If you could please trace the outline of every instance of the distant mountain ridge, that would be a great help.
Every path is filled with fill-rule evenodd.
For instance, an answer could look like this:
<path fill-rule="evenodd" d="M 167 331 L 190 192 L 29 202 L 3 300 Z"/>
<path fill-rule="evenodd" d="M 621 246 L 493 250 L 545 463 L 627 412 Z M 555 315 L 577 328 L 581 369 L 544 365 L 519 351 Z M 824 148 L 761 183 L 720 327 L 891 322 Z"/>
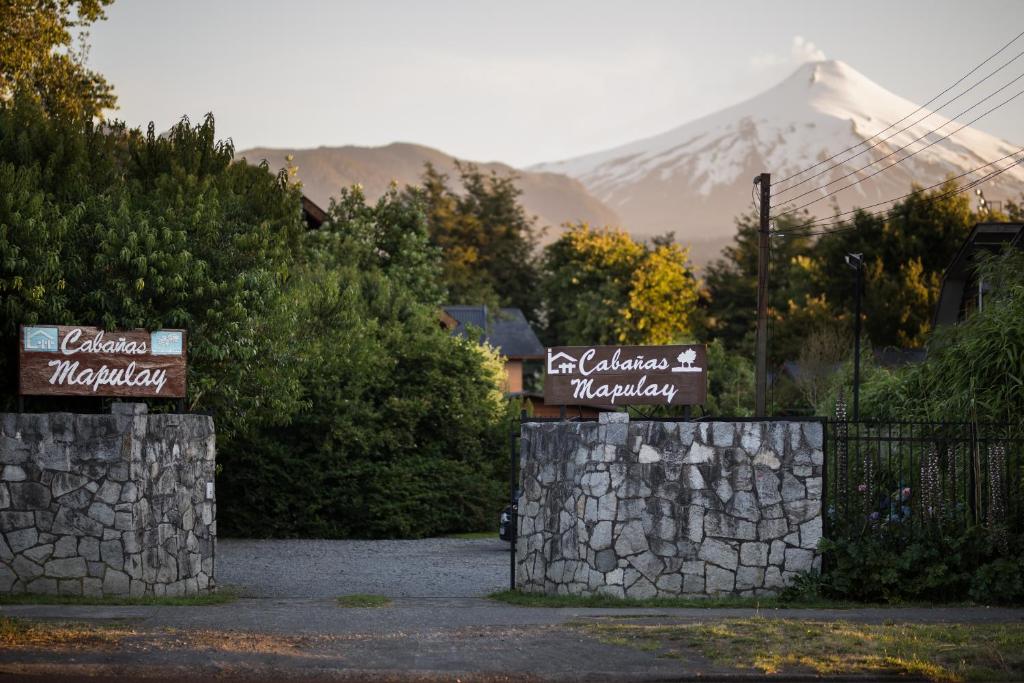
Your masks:
<path fill-rule="evenodd" d="M 714 251 L 730 241 L 735 232 L 734 217 L 751 208 L 752 177 L 764 170 L 773 173 L 773 183 L 870 138 L 916 110 L 919 106 L 886 90 L 841 61 L 829 60 L 805 63 L 783 82 L 751 99 L 652 137 L 573 159 L 534 165 L 529 170 L 563 173 L 577 179 L 621 216 L 630 231 L 643 237 L 673 229 L 681 242 L 694 244 L 696 251 Z M 819 219 L 833 215 L 833 201 L 843 210 L 877 203 L 908 193 L 913 182 L 925 187 L 1010 154 L 1021 148 L 969 126 L 873 178 L 808 207 Z M 950 124 L 907 149 L 826 189 L 836 190 L 919 149 L 962 125 L 925 110 L 835 161 L 841 161 L 914 122 L 921 121 L 845 163 L 773 201 L 773 206 L 783 206 L 793 199 L 799 205 L 826 194 L 825 184 L 879 159 L 937 127 Z M 1024 169 L 1018 166 L 983 185 L 988 199 L 1018 198 L 1024 188 Z M 960 112 L 994 89 L 995 85 L 957 101 L 951 110 Z M 1006 98 L 998 96 L 962 117 L 966 122 Z M 792 184 L 831 166 L 832 161 L 792 180 Z M 807 190 L 815 192 L 805 197 L 795 198 Z"/>
<path fill-rule="evenodd" d="M 1018 151 L 1019 147 L 969 126 L 924 149 L 927 144 L 963 125 L 925 109 L 874 139 L 875 135 L 918 109 L 917 105 L 886 90 L 840 60 L 805 63 L 784 81 L 748 100 L 654 136 L 573 159 L 539 164 L 523 170 L 496 162 L 478 164 L 483 170 L 518 174 L 524 207 L 543 225 L 552 226 L 543 242 L 553 241 L 560 233 L 559 224 L 581 220 L 596 226 L 621 226 L 639 239 L 673 231 L 680 242 L 692 247 L 691 258 L 700 265 L 714 259 L 735 236 L 735 218 L 752 209 L 752 178 L 763 170 L 772 173 L 774 210 L 806 203 L 921 149 L 912 158 L 808 208 L 817 218 L 829 218 L 835 211 L 867 206 L 906 194 L 913 184 L 928 186 Z M 396 143 L 380 147 L 322 147 L 314 149 L 249 149 L 238 154 L 256 162 L 266 158 L 274 169 L 285 165 L 285 155 L 292 154 L 307 195 L 324 206 L 341 187 L 361 182 L 371 200 L 383 193 L 393 179 L 401 185 L 418 183 L 426 162 L 452 175 L 455 158 L 439 150 L 409 143 Z M 1017 166 L 982 185 L 988 200 L 1018 199 L 1024 190 L 1024 167 Z M 778 181 L 869 139 L 874 147 L 855 157 L 867 144 L 838 157 L 839 166 L 788 192 L 778 192 L 836 163 L 827 162 L 787 183 Z M 971 93 L 949 108 L 961 112 L 998 85 Z M 998 96 L 962 116 L 964 123 L 1005 98 Z M 857 170 L 909 144 L 908 148 L 865 170 Z M 994 166 L 960 181 L 975 180 Z M 912 141 L 939 127 L 943 128 L 917 142 Z M 827 186 L 832 181 L 855 171 L 855 175 Z"/>
<path fill-rule="evenodd" d="M 449 174 L 457 182 L 454 157 L 434 148 L 408 143 L 394 143 L 380 147 L 347 146 L 306 149 L 251 148 L 236 154 L 255 164 L 265 159 L 273 169 L 287 166 L 286 156 L 291 155 L 305 194 L 326 209 L 331 197 L 337 197 L 340 188 L 360 183 L 369 199 L 375 200 L 385 192 L 393 180 L 402 187 L 419 183 L 426 163 L 432 163 L 439 171 Z M 501 175 L 516 174 L 519 178 L 517 185 L 523 192 L 521 200 L 528 214 L 538 216 L 538 227 L 551 226 L 543 241 L 550 242 L 560 234 L 558 226 L 565 222 L 586 221 L 594 225 L 617 225 L 620 221 L 617 215 L 589 193 L 579 181 L 558 173 L 522 170 L 498 162 L 474 163 L 485 172 L 494 171 Z"/>

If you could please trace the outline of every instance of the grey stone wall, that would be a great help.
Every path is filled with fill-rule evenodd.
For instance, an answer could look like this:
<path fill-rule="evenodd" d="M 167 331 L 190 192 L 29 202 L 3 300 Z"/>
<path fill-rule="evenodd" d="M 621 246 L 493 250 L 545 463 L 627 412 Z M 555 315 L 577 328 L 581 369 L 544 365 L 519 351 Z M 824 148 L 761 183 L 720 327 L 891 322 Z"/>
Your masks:
<path fill-rule="evenodd" d="M 60 414 L 0 414 L 0 593 L 54 593 L 97 596 L 181 595 L 205 592 L 215 587 L 216 500 L 207 497 L 207 483 L 214 481 L 215 456 L 214 427 L 211 417 L 176 414 L 147 415 L 143 404 L 118 403 L 111 415 Z"/>
<path fill-rule="evenodd" d="M 602 414 L 601 422 L 524 423 L 522 429 L 522 496 L 519 502 L 519 535 L 517 549 L 517 585 L 522 591 L 555 594 L 609 594 L 622 597 L 734 594 L 748 596 L 774 594 L 800 572 L 820 568 L 823 437 L 822 424 L 816 421 L 714 422 L 676 422 L 630 421 L 625 413 Z"/>

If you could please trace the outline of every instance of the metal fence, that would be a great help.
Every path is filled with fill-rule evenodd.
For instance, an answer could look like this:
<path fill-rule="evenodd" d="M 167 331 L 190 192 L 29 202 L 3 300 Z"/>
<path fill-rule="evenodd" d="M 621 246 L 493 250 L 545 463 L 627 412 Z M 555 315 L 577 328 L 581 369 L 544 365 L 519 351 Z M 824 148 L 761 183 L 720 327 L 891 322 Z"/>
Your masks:
<path fill-rule="evenodd" d="M 1024 531 L 1024 441 L 1021 426 L 965 422 L 883 422 L 832 420 L 827 423 L 826 516 L 831 526 L 881 529 L 895 525 L 943 524 L 965 528 L 982 525 L 1004 532 L 1017 533 Z"/>

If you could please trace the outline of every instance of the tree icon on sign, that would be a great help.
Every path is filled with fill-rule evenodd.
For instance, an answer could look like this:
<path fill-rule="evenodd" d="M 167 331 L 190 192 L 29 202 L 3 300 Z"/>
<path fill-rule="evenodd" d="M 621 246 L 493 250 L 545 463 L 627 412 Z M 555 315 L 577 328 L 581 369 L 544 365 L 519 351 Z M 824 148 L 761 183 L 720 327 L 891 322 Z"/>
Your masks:
<path fill-rule="evenodd" d="M 680 353 L 677 357 L 679 364 L 678 366 L 672 368 L 672 372 L 701 372 L 701 368 L 692 366 L 696 359 L 696 351 L 690 347 Z"/>

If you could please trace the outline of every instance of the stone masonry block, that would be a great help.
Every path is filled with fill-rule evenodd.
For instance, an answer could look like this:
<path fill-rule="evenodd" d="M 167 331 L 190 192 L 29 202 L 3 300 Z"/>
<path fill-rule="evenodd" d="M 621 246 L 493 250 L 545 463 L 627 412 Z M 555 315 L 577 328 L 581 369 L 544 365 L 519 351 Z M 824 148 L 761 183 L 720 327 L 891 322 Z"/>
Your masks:
<path fill-rule="evenodd" d="M 523 424 L 522 454 L 523 498 L 520 502 L 520 529 L 532 532 L 521 536 L 517 549 L 518 580 L 521 590 L 559 594 L 612 594 L 629 596 L 734 594 L 741 595 L 771 595 L 803 571 L 819 566 L 821 471 L 817 433 L 821 423 L 793 422 L 651 422 L 605 413 L 598 423 Z M 164 584 L 152 587 L 152 593 L 200 590 L 210 578 L 193 552 L 198 538 L 185 531 L 169 547 L 182 548 Z M 157 575 L 149 555 L 141 551 L 139 566 L 124 571 L 141 573 L 145 581 Z M 213 518 L 197 505 L 194 519 L 183 513 L 180 518 L 200 526 Z M 134 507 L 133 515 L 147 514 L 164 521 L 164 510 L 142 511 Z"/>
<path fill-rule="evenodd" d="M 192 594 L 215 587 L 213 554 L 216 534 L 215 501 L 206 497 L 206 484 L 214 479 L 215 458 L 213 422 L 209 417 L 189 415 L 147 415 L 144 404 L 126 402 L 114 406 L 113 415 L 32 414 L 0 414 L 0 593 L 19 590 L 92 595 L 129 595 L 134 589 L 128 571 L 139 575 L 137 595 L 168 591 Z M 154 561 L 148 581 L 142 581 L 144 552 Z M 191 547 L 185 551 L 186 537 L 193 539 Z M 127 554 L 125 542 L 130 542 L 132 554 Z"/>

